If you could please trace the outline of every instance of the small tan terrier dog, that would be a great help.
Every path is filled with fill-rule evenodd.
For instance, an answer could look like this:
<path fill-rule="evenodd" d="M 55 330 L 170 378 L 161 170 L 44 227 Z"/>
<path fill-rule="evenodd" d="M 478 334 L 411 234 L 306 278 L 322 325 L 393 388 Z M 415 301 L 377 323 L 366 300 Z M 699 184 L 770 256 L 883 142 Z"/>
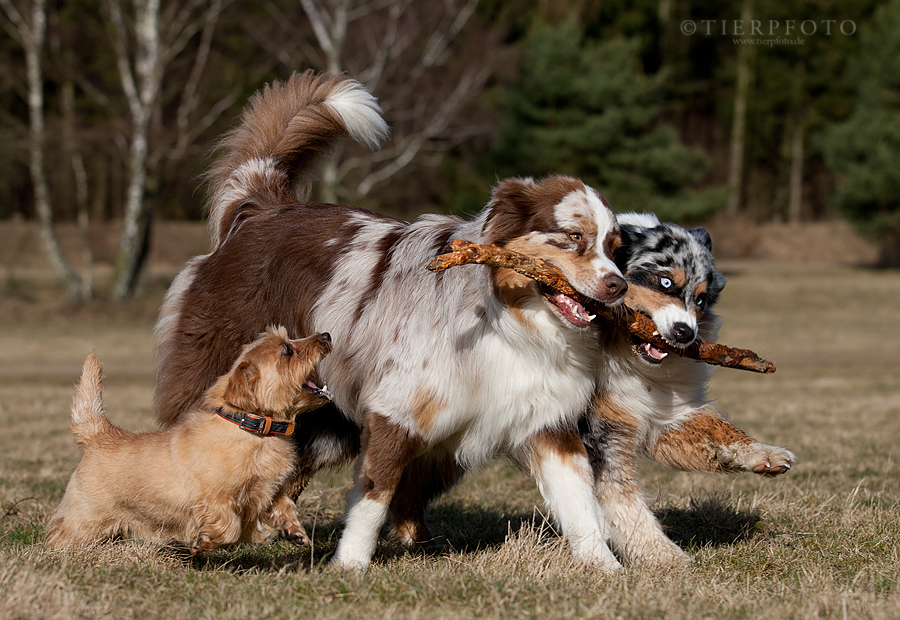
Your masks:
<path fill-rule="evenodd" d="M 309 379 L 317 364 L 332 350 L 331 339 L 327 333 L 296 340 L 289 339 L 285 327 L 272 327 L 244 348 L 229 372 L 218 379 L 205 395 L 205 406 L 168 428 L 157 432 L 133 433 L 117 428 L 105 417 L 102 400 L 101 363 L 92 353 L 87 357 L 73 402 L 71 430 L 77 443 L 84 447 L 84 456 L 69 481 L 64 497 L 51 518 L 47 545 L 57 549 L 119 537 L 182 542 L 193 554 L 242 541 L 257 543 L 276 530 L 299 545 L 309 541 L 297 517 L 296 507 L 281 490 L 283 481 L 296 462 L 296 449 L 291 437 L 295 415 L 325 405 L 332 397 L 326 388 L 319 388 Z"/>

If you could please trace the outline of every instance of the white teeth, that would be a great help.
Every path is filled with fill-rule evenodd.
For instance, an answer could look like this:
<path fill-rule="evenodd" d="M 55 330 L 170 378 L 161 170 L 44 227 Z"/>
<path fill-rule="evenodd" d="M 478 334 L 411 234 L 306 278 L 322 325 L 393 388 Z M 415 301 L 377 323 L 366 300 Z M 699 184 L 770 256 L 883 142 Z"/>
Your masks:
<path fill-rule="evenodd" d="M 659 334 L 659 332 L 657 331 L 655 331 L 651 334 L 654 336 L 658 336 Z"/>
<path fill-rule="evenodd" d="M 588 317 L 587 317 L 589 321 L 593 321 L 596 317 L 598 315 L 594 314 L 591 314 L 593 315 L 588 315 Z"/>
<path fill-rule="evenodd" d="M 323 384 L 322 390 L 323 392 L 327 392 L 328 391 L 328 387 L 327 384 Z"/>

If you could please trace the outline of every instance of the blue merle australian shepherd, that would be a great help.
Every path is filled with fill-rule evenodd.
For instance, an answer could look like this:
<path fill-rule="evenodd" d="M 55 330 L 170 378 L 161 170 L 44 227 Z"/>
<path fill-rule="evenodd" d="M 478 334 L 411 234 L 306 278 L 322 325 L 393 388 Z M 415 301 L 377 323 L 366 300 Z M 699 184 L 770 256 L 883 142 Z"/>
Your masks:
<path fill-rule="evenodd" d="M 612 547 L 631 564 L 685 560 L 683 552 L 667 538 L 645 502 L 635 478 L 635 457 L 644 456 L 675 469 L 706 472 L 750 472 L 772 476 L 788 471 L 796 458 L 790 451 L 757 442 L 718 414 L 706 396 L 712 366 L 664 352 L 646 342 L 638 341 L 614 326 L 600 323 L 602 361 L 598 378 L 600 384 L 591 414 L 583 418 L 579 429 L 592 461 L 597 495 L 610 523 Z M 687 230 L 673 224 L 662 223 L 652 214 L 627 213 L 617 216 L 623 241 L 615 257 L 628 282 L 627 306 L 652 318 L 664 340 L 676 347 L 688 347 L 698 338 L 714 342 L 721 322 L 712 310 L 726 281 L 714 264 L 710 235 L 702 228 Z"/>
<path fill-rule="evenodd" d="M 332 562 L 360 569 L 370 564 L 382 524 L 391 516 L 394 532 L 408 545 L 432 540 L 424 521 L 426 502 L 454 484 L 465 470 L 500 455 L 511 459 L 534 479 L 576 558 L 608 571 L 621 566 L 610 545 L 628 562 L 681 559 L 681 552 L 663 534 L 634 481 L 633 458 L 641 452 L 672 466 L 694 469 L 748 469 L 775 472 L 790 465 L 790 453 L 756 443 L 720 418 L 705 400 L 706 366 L 663 355 L 612 328 L 596 327 L 581 305 L 510 271 L 472 265 L 434 275 L 423 266 L 456 238 L 502 246 L 555 264 L 579 292 L 609 305 L 620 303 L 628 287 L 614 256 L 623 256 L 621 227 L 598 192 L 573 177 L 500 181 L 483 211 L 471 220 L 432 214 L 410 223 L 358 208 L 308 202 L 317 162 L 346 136 L 373 147 L 388 133 L 374 98 L 352 79 L 303 74 L 267 88 L 251 100 L 237 128 L 225 137 L 208 178 L 212 252 L 192 259 L 171 286 L 157 324 L 157 384 L 154 407 L 164 426 L 189 413 L 206 388 L 232 364 L 235 352 L 269 324 L 285 324 L 293 337 L 328 331 L 334 346 L 314 381 L 333 392 L 333 404 L 296 418 L 298 465 L 283 493 L 294 499 L 318 470 L 358 457 L 342 535 Z M 715 332 L 715 321 L 698 299 L 713 301 L 721 283 L 693 259 L 706 256 L 698 239 L 695 256 L 667 271 L 644 269 L 628 302 L 655 319 L 668 339 L 682 345 Z M 636 248 L 641 228 L 654 228 L 642 219 L 627 228 L 626 241 Z M 620 263 L 630 270 L 643 250 Z"/>

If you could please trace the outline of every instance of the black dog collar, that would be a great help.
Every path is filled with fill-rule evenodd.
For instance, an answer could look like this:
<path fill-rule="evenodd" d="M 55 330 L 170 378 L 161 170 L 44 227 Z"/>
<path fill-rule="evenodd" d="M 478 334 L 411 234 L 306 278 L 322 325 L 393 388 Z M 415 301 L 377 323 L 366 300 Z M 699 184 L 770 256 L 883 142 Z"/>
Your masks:
<path fill-rule="evenodd" d="M 289 436 L 293 434 L 294 430 L 294 424 L 287 422 L 274 422 L 271 417 L 251 413 L 227 412 L 220 407 L 215 409 L 215 413 L 221 417 L 231 422 L 236 424 L 242 429 L 251 433 L 261 435 L 271 435 L 269 434 Z"/>

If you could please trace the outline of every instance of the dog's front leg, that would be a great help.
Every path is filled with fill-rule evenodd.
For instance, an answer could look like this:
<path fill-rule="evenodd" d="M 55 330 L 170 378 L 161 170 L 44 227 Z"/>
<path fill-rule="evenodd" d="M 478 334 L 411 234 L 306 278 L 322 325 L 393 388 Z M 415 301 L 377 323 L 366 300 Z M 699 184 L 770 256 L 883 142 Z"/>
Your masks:
<path fill-rule="evenodd" d="M 191 546 L 191 554 L 212 550 L 238 542 L 242 533 L 241 519 L 234 509 L 231 500 L 227 498 L 206 498 L 197 503 L 194 509 L 194 518 L 197 523 L 199 531 Z"/>
<path fill-rule="evenodd" d="M 574 429 L 544 430 L 533 437 L 523 451 L 515 456 L 516 461 L 530 472 L 555 520 L 568 540 L 573 556 L 577 560 L 593 564 L 605 571 L 612 571 L 622 567 L 608 547 L 609 528 L 606 515 L 594 495 L 592 473 L 584 445 Z"/>
<path fill-rule="evenodd" d="M 344 530 L 331 563 L 345 568 L 365 569 L 369 564 L 374 553 L 380 528 L 387 519 L 389 506 L 406 466 L 424 449 L 424 441 L 410 434 L 409 430 L 395 424 L 386 417 L 376 414 L 367 417 L 361 440 L 361 453 L 354 473 L 354 487 L 348 495 Z"/>
<path fill-rule="evenodd" d="M 769 476 L 779 475 L 789 470 L 796 460 L 794 454 L 783 448 L 760 443 L 723 418 L 712 408 L 706 407 L 699 410 L 686 420 L 662 432 L 650 448 L 652 458 L 663 465 L 688 471 L 719 472 L 729 472 L 746 471 Z"/>
<path fill-rule="evenodd" d="M 585 445 L 593 472 L 595 493 L 610 522 L 610 538 L 612 546 L 623 560 L 631 565 L 652 564 L 676 564 L 690 562 L 690 557 L 665 535 L 660 524 L 648 506 L 636 478 L 635 456 L 637 441 L 637 422 L 629 416 L 620 412 L 616 414 L 608 408 L 602 409 L 597 408 L 579 423 L 579 434 Z"/>
<path fill-rule="evenodd" d="M 281 536 L 295 545 L 300 546 L 310 545 L 310 540 L 299 519 L 296 505 L 282 489 L 276 495 L 271 505 L 263 517 L 265 525 L 275 530 Z"/>

